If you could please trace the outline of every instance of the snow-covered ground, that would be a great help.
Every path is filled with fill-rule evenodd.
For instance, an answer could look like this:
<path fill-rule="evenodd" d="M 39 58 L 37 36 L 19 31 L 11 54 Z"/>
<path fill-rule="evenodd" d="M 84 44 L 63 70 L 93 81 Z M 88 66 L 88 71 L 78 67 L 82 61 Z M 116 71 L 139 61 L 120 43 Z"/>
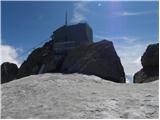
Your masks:
<path fill-rule="evenodd" d="M 2 112 L 1 114 L 2 118 L 96 118 L 154 118 L 158 118 L 159 103 L 158 100 L 158 81 L 148 83 L 138 84 L 129 84 L 115 83 L 110 81 L 104 80 L 98 77 L 94 76 L 90 76 L 79 74 L 72 74 L 68 75 L 58 74 L 44 74 L 42 75 L 35 75 L 27 77 L 7 83 L 2 85 Z"/>

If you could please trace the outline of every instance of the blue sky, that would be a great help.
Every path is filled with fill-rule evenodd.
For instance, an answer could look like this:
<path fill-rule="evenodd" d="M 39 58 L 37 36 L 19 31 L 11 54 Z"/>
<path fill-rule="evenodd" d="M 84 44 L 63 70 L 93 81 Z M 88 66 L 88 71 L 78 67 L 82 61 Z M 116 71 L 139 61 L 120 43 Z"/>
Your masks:
<path fill-rule="evenodd" d="M 2 19 L 1 23 L 2 31 L 2 47 L 3 49 L 2 54 L 4 57 L 3 62 L 7 60 L 20 64 L 27 55 L 20 58 L 15 58 L 24 52 L 28 49 L 36 45 L 40 42 L 48 38 L 52 33 L 56 29 L 64 24 L 64 18 L 66 9 L 68 13 L 68 24 L 74 24 L 80 22 L 88 22 L 92 28 L 94 33 L 94 42 L 99 41 L 103 39 L 107 39 L 113 41 L 114 45 L 124 67 L 126 74 L 133 74 L 141 68 L 140 58 L 149 43 L 154 43 L 158 42 L 158 17 L 159 13 L 158 8 L 158 2 L 146 2 L 148 1 L 138 2 L 135 1 L 131 2 L 123 2 L 125 1 L 117 2 L 106 1 L 92 2 L 80 2 L 76 1 L 68 2 L 58 2 L 54 1 L 46 2 L 26 2 L 22 1 L 16 2 L 5 2 L 7 1 L 1 3 L 1 13 Z M 5 52 L 3 52 L 8 50 L 7 54 L 5 59 Z"/>

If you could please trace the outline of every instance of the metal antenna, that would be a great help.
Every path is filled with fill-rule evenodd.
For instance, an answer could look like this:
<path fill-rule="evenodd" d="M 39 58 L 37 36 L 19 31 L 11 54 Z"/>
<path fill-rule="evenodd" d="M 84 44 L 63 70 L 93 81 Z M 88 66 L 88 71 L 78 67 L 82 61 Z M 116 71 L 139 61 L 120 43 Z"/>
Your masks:
<path fill-rule="evenodd" d="M 67 27 L 67 12 L 66 10 L 65 19 L 65 24 Z"/>

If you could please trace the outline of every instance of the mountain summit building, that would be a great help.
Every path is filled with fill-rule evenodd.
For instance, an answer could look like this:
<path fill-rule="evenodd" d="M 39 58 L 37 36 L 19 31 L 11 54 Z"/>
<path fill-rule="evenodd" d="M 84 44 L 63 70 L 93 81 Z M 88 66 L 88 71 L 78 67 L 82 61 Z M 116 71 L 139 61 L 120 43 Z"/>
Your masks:
<path fill-rule="evenodd" d="M 81 45 L 89 44 L 93 43 L 93 33 L 91 27 L 86 23 L 80 23 L 72 25 L 68 25 L 67 18 L 67 13 L 66 11 L 65 20 L 65 25 L 64 25 L 53 32 L 51 38 L 53 42 L 53 49 L 54 51 L 55 61 L 60 61 L 68 52 Z"/>
<path fill-rule="evenodd" d="M 59 28 L 55 31 L 53 33 L 52 38 L 54 45 L 54 49 L 57 54 L 60 53 L 60 54 L 72 49 L 79 46 L 80 45 L 91 43 L 93 42 L 93 33 L 91 27 L 86 23 L 77 23 L 79 24 L 71 25 L 67 25 L 67 24 Z"/>

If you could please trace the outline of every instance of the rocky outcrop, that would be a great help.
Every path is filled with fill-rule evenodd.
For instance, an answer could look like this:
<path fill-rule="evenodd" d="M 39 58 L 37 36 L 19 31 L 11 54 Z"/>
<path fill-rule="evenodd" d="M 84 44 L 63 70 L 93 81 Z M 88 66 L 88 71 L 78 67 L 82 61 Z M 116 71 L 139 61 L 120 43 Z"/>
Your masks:
<path fill-rule="evenodd" d="M 120 84 L 105 80 L 95 76 L 91 76 L 79 74 L 71 74 L 67 75 L 61 74 L 50 74 L 46 73 L 48 74 L 34 75 L 30 76 L 4 84 L 2 84 L 1 89 L 2 93 L 1 98 L 1 118 L 4 119 L 41 119 L 111 119 L 115 118 L 124 119 L 128 118 L 131 119 L 159 119 L 159 104 L 158 89 L 159 85 L 158 81 L 156 81 L 149 83 L 131 85 L 129 84 Z"/>
<path fill-rule="evenodd" d="M 82 45 L 78 47 L 71 50 L 68 50 L 67 54 L 59 57 L 60 56 L 55 53 L 54 52 L 54 45 L 53 41 L 51 41 L 47 43 L 41 48 L 39 48 L 35 50 L 30 54 L 28 58 L 21 66 L 18 72 L 17 78 L 19 78 L 27 76 L 41 73 L 52 72 L 73 73 L 81 73 L 91 75 L 96 75 L 105 79 L 108 79 L 115 82 L 124 83 L 125 81 L 125 74 L 119 58 L 113 46 L 113 43 L 109 41 L 105 40 L 103 40 L 103 41 L 95 43 Z"/>
<path fill-rule="evenodd" d="M 152 44 L 148 46 L 145 52 L 141 58 L 141 63 L 143 67 L 141 70 L 134 75 L 134 83 L 139 83 L 150 82 L 156 80 L 160 79 L 159 78 L 159 45 L 158 43 L 156 44 Z"/>
<path fill-rule="evenodd" d="M 81 46 L 68 53 L 67 57 L 65 59 L 61 69 L 61 72 L 66 73 L 81 73 L 89 75 L 95 75 L 105 79 L 110 80 L 115 82 L 124 83 L 125 81 L 125 74 L 120 59 L 117 54 L 111 41 L 104 40 L 96 43 Z"/>
<path fill-rule="evenodd" d="M 144 69 L 145 68 L 142 69 L 135 74 L 134 77 L 134 83 L 142 83 L 149 82 L 157 80 L 159 80 L 159 69 L 157 68 L 146 68 Z"/>
<path fill-rule="evenodd" d="M 152 44 L 148 46 L 146 50 L 141 59 L 141 61 L 143 68 L 153 67 L 158 68 L 159 66 L 159 43 L 155 44 Z"/>
<path fill-rule="evenodd" d="M 18 69 L 17 65 L 13 63 L 6 62 L 2 64 L 1 67 L 1 82 L 2 84 L 13 80 L 13 78 L 14 80 L 17 74 L 18 70 Z"/>
<path fill-rule="evenodd" d="M 108 79 L 112 81 L 121 83 L 125 83 L 125 75 L 120 59 L 117 54 L 113 46 L 113 43 L 109 41 L 104 40 L 96 43 L 93 43 L 93 35 L 92 28 L 86 23 L 77 23 L 79 24 L 71 25 L 67 25 L 67 24 L 59 28 L 55 31 L 53 33 L 50 38 L 51 40 L 44 45 L 43 47 L 35 49 L 22 64 L 19 69 L 16 78 L 18 79 L 27 76 L 37 74 L 52 72 L 52 73 L 56 72 L 71 73 L 81 73 L 91 75 L 96 75 L 105 79 Z"/>
<path fill-rule="evenodd" d="M 56 72 L 69 73 L 81 73 L 89 75 L 95 75 L 107 80 L 111 80 L 112 81 L 121 83 L 125 83 L 125 74 L 120 59 L 117 54 L 111 41 L 104 40 L 96 43 L 87 43 L 66 51 L 66 54 L 62 55 L 57 54 L 54 49 L 54 41 L 50 40 L 52 41 L 50 41 L 46 43 L 40 48 L 35 49 L 28 57 L 26 61 L 24 61 L 20 67 L 16 76 L 17 79 L 31 75 L 46 73 L 52 72 L 52 73 Z"/>
<path fill-rule="evenodd" d="M 25 60 L 21 66 L 20 66 L 17 76 L 17 78 L 20 78 L 30 75 L 44 73 L 48 72 L 52 72 L 56 69 L 56 65 L 54 59 L 53 47 L 52 42 L 54 41 L 52 41 L 45 43 L 45 45 L 43 47 L 35 49 L 28 57 L 26 61 Z"/>

